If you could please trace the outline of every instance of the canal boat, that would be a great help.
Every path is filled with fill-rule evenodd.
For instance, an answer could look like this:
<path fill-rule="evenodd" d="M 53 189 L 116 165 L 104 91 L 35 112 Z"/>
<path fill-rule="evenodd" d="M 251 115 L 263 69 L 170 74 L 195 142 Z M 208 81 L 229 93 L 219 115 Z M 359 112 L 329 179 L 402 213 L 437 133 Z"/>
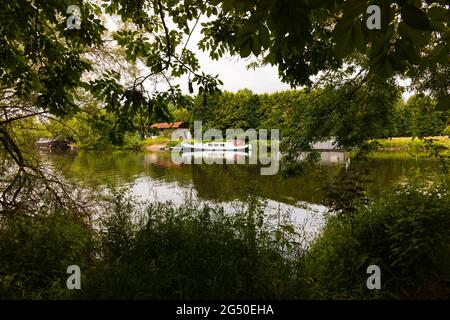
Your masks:
<path fill-rule="evenodd" d="M 183 152 L 194 152 L 213 151 L 236 152 L 249 152 L 252 148 L 251 144 L 246 144 L 242 141 L 238 140 L 233 140 L 235 141 L 219 142 L 197 143 L 189 144 L 191 143 L 181 143 Z"/>
<path fill-rule="evenodd" d="M 36 146 L 40 149 L 54 149 L 56 148 L 65 149 L 69 148 L 69 141 L 62 139 L 58 138 L 52 139 L 41 138 L 36 142 Z"/>

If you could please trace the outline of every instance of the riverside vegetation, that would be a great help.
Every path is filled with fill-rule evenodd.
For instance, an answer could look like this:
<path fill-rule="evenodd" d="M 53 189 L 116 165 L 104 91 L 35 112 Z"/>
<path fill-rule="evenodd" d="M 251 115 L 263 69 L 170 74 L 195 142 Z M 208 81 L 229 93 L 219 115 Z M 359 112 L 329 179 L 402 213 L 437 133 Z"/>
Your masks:
<path fill-rule="evenodd" d="M 67 1 L 11 0 L 0 7 L 0 299 L 82 298 L 195 299 L 232 298 L 279 299 L 314 298 L 375 299 L 449 298 L 450 217 L 448 155 L 443 144 L 425 137 L 449 135 L 450 83 L 449 1 L 376 1 L 382 14 L 378 16 L 379 29 L 366 28 L 367 10 L 374 1 L 300 0 L 275 0 L 259 1 L 213 0 L 76 1 L 82 18 L 67 14 Z M 140 148 L 152 122 L 203 120 L 206 128 L 280 128 L 282 138 L 281 145 L 289 173 L 303 173 L 294 161 L 314 143 L 334 137 L 340 147 L 355 151 L 355 159 L 379 146 L 376 140 L 397 137 L 418 137 L 427 145 L 419 150 L 439 159 L 443 169 L 440 181 L 405 181 L 372 197 L 365 192 L 365 175 L 363 171 L 343 169 L 329 191 L 326 222 L 317 237 L 307 242 L 303 233 L 291 224 L 270 223 L 257 197 L 251 196 L 240 213 L 230 214 L 213 205 L 190 203 L 180 207 L 165 203 L 138 204 L 120 191 L 111 197 L 106 188 L 82 187 L 55 171 L 34 149 L 35 140 L 41 136 L 70 138 L 82 149 Z M 303 90 L 257 95 L 246 89 L 235 93 L 221 92 L 221 77 L 204 73 L 199 56 L 191 49 L 194 31 L 201 36 L 196 46 L 216 61 L 229 55 L 249 59 L 249 67 L 275 66 L 282 82 Z M 66 290 L 66 266 L 78 264 L 82 271 L 82 290 Z M 382 271 L 382 290 L 366 289 L 367 265 L 378 264 Z M 404 89 L 398 80 L 407 80 L 407 89 L 416 93 L 406 102 L 400 99 Z M 81 19 L 80 28 L 70 28 L 66 22 Z M 117 21 L 116 29 L 109 28 L 107 21 Z M 177 80 L 187 89 L 184 94 Z"/>
<path fill-rule="evenodd" d="M 411 183 L 388 190 L 375 199 L 364 201 L 358 196 L 340 200 L 347 203 L 347 209 L 329 210 L 323 230 L 312 242 L 305 246 L 304 235 L 291 225 L 269 224 L 264 215 L 264 207 L 257 197 L 250 197 L 241 211 L 233 215 L 225 214 L 222 207 L 202 206 L 190 201 L 181 208 L 168 203 L 154 203 L 141 206 L 120 192 L 110 199 L 110 213 L 96 226 L 74 218 L 69 212 L 58 210 L 33 216 L 16 215 L 2 219 L 0 237 L 0 297 L 21 299 L 62 298 L 203 299 L 338 299 L 421 298 L 445 299 L 450 296 L 450 190 L 448 181 L 430 186 Z M 371 264 L 378 264 L 382 271 L 382 290 L 369 291 L 366 286 L 366 267 Z M 66 267 L 72 264 L 80 265 L 82 272 L 82 289 L 70 291 L 66 287 Z"/>
<path fill-rule="evenodd" d="M 450 132 L 450 117 L 449 112 L 437 109 L 437 101 L 428 96 L 419 94 L 411 96 L 405 103 L 398 95 L 398 91 L 383 101 L 384 112 L 360 112 L 358 119 L 353 119 L 354 125 L 347 129 L 342 122 L 349 116 L 345 110 L 334 110 L 323 119 L 324 129 L 317 130 L 316 123 L 319 113 L 327 113 L 329 107 L 342 90 L 325 91 L 321 90 L 309 92 L 294 90 L 268 94 L 256 94 L 246 89 L 234 93 L 228 92 L 200 95 L 194 98 L 186 97 L 183 105 L 175 105 L 171 102 L 166 105 L 164 122 L 182 121 L 193 125 L 193 120 L 203 121 L 203 130 L 211 128 L 222 130 L 237 128 L 245 130 L 278 128 L 283 136 L 314 136 L 317 140 L 322 133 L 324 139 L 332 135 L 344 142 L 346 147 L 352 147 L 363 140 L 352 141 L 352 136 L 359 136 L 365 139 L 378 139 L 394 137 L 411 137 L 448 136 Z M 150 126 L 157 119 L 153 113 L 144 115 L 145 130 L 140 132 L 140 117 L 134 117 L 127 129 L 121 132 L 115 125 L 115 114 L 101 109 L 93 103 L 90 113 L 82 112 L 62 121 L 50 121 L 47 125 L 35 124 L 41 128 L 41 135 L 52 137 L 58 136 L 74 141 L 80 148 L 95 149 L 122 148 L 143 148 L 155 144 L 164 143 L 172 146 L 177 143 L 170 140 L 170 130 L 163 136 L 152 139 L 143 139 L 141 135 L 159 135 Z M 394 147 L 398 146 L 393 141 L 404 144 L 404 139 L 388 141 Z M 386 105 L 393 107 L 387 111 Z M 381 144 L 381 148 L 387 147 Z"/>

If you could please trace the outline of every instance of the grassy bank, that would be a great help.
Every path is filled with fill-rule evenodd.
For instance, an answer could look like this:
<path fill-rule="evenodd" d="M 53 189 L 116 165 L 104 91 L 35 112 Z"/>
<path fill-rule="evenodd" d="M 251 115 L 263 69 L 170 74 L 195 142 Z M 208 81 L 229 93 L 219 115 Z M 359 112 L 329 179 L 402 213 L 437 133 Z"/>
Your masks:
<path fill-rule="evenodd" d="M 378 139 L 375 141 L 379 144 L 378 151 L 383 152 L 403 152 L 404 154 L 413 153 L 427 153 L 430 149 L 430 144 L 418 138 L 406 137 L 393 137 L 395 138 L 383 139 Z M 178 141 L 171 141 L 169 137 L 158 137 L 153 139 L 149 138 L 142 141 L 136 142 L 136 145 L 144 149 L 151 146 L 164 144 L 170 147 L 178 144 Z M 426 139 L 433 140 L 433 145 L 442 150 L 446 154 L 450 154 L 447 149 L 450 149 L 450 137 L 444 136 L 438 136 L 434 137 L 427 137 Z M 263 145 L 270 149 L 271 140 L 255 140 L 251 142 L 255 145 Z M 226 141 L 224 140 L 216 140 L 219 141 Z M 208 140 L 203 142 L 209 142 Z"/>
<path fill-rule="evenodd" d="M 423 140 L 417 138 L 405 137 L 395 137 L 397 138 L 383 139 L 375 140 L 380 144 L 379 151 L 398 152 L 423 153 L 428 152 L 430 148 L 428 143 Z M 446 136 L 438 136 L 436 137 L 431 137 L 425 138 L 434 140 L 433 144 L 438 148 L 442 149 L 446 155 L 450 155 L 448 149 L 450 149 L 450 137 Z"/>

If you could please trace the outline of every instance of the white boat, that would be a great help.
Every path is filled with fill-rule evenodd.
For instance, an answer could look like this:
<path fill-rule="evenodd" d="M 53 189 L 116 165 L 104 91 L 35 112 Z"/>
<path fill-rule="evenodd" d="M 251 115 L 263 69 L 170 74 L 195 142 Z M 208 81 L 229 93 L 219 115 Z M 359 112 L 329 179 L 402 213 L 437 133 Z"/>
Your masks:
<path fill-rule="evenodd" d="M 212 151 L 223 151 L 244 152 L 251 151 L 252 147 L 250 143 L 246 145 L 243 141 L 237 140 L 233 141 L 221 142 L 197 143 L 191 144 L 182 142 L 182 148 L 184 152 Z"/>

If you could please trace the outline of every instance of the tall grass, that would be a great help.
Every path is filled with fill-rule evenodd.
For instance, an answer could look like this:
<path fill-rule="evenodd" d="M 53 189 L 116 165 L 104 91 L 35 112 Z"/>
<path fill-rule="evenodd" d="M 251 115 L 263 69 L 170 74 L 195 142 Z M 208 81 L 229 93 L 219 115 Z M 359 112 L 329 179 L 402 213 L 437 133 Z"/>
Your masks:
<path fill-rule="evenodd" d="M 354 298 L 358 299 L 387 298 L 406 299 L 437 298 L 450 298 L 450 200 L 449 185 L 447 183 L 433 187 L 422 185 L 408 185 L 385 191 L 379 199 L 373 200 L 367 205 L 360 206 L 352 216 L 330 216 L 321 236 L 311 247 L 310 254 L 304 266 L 309 274 L 313 275 L 315 280 L 311 292 L 313 298 Z M 373 291 L 366 290 L 366 268 L 373 264 L 378 265 L 382 272 L 382 289 Z"/>
<path fill-rule="evenodd" d="M 309 299 L 450 298 L 450 189 L 448 183 L 439 186 L 409 185 L 390 190 L 380 197 L 358 205 L 351 215 L 335 215 L 330 213 L 323 231 L 310 245 L 308 250 L 299 244 L 304 239 L 293 227 L 268 223 L 262 208 L 255 199 L 250 198 L 245 210 L 230 215 L 217 206 L 204 206 L 188 201 L 182 208 L 166 203 L 150 204 L 143 208 L 121 194 L 115 198 L 111 212 L 98 228 L 91 228 L 71 219 L 69 213 L 56 213 L 41 217 L 20 217 L 5 219 L 0 226 L 0 298 L 70 298 L 93 299 L 100 298 L 129 299 Z M 65 287 L 67 265 L 79 264 L 82 274 L 82 290 L 69 291 Z M 382 289 L 370 291 L 366 288 L 367 267 L 372 264 L 380 266 L 382 274 Z"/>
<path fill-rule="evenodd" d="M 174 299 L 233 299 L 284 298 L 298 296 L 295 284 L 291 282 L 297 261 L 286 259 L 281 250 L 281 242 L 272 237 L 271 232 L 263 227 L 258 227 L 249 215 L 240 217 L 227 214 L 220 208 L 204 207 L 200 209 L 189 206 L 178 208 L 168 204 L 155 204 L 147 207 L 145 217 L 138 225 L 131 223 L 128 212 L 117 211 L 107 220 L 102 241 L 102 258 L 88 276 L 87 287 L 81 296 L 93 298 Z"/>
<path fill-rule="evenodd" d="M 93 232 L 68 215 L 61 212 L 56 212 L 43 216 L 14 216 L 2 221 L 0 225 L 0 299 L 28 299 L 67 298 L 73 293 L 66 289 L 67 267 L 74 264 L 78 265 L 83 269 L 92 262 L 93 244 Z"/>

